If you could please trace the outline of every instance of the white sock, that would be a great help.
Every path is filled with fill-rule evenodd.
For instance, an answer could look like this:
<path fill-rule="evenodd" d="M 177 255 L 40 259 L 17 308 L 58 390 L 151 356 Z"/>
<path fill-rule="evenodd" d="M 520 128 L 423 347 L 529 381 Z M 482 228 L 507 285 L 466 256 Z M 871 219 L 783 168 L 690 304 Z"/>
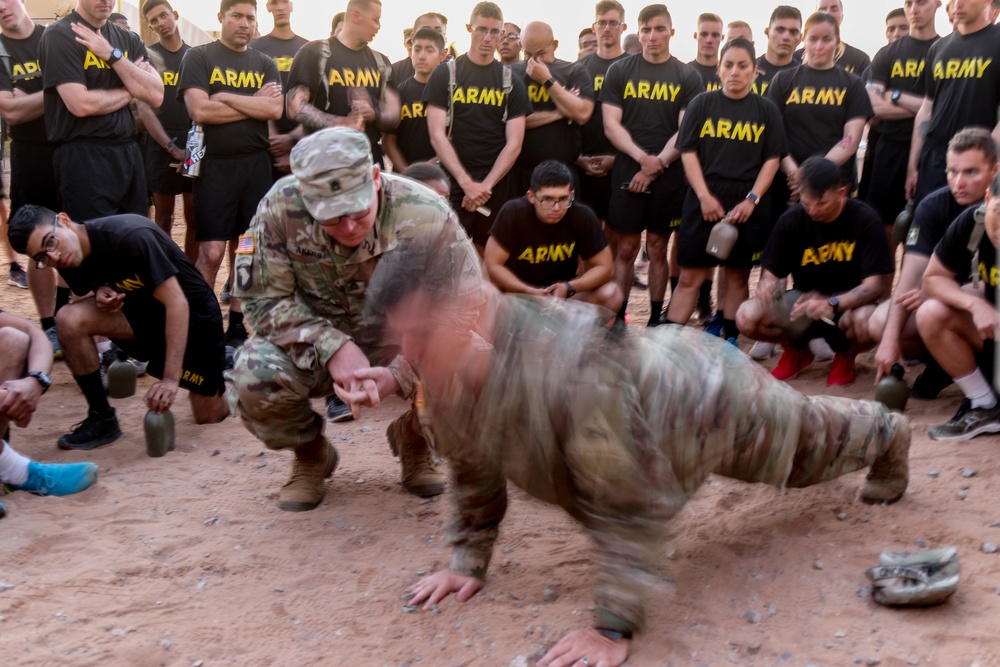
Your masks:
<path fill-rule="evenodd" d="M 97 350 L 99 356 L 110 349 L 112 345 L 112 340 L 105 340 L 97 343 Z"/>
<path fill-rule="evenodd" d="M 4 441 L 2 451 L 0 451 L 0 482 L 17 486 L 23 485 L 27 481 L 28 475 L 28 466 L 31 460 L 16 452 L 11 446 Z"/>
<path fill-rule="evenodd" d="M 990 409 L 996 406 L 997 400 L 992 387 L 983 374 L 981 369 L 977 368 L 974 372 L 968 375 L 954 380 L 970 401 L 972 408 L 979 408 Z"/>

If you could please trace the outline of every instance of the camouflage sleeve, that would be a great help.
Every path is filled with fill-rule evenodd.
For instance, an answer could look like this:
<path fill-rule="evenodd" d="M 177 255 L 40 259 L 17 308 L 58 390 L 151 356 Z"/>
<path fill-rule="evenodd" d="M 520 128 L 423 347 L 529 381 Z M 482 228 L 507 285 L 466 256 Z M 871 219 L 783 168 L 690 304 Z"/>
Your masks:
<path fill-rule="evenodd" d="M 474 457 L 476 451 L 468 452 L 473 456 L 462 456 L 459 452 L 465 447 L 450 448 L 454 453 L 450 461 L 452 495 L 455 500 L 456 508 L 445 529 L 445 538 L 453 547 L 450 569 L 459 574 L 485 579 L 498 533 L 498 527 L 505 514 L 507 505 L 506 479 L 500 467 L 494 463 Z"/>
<path fill-rule="evenodd" d="M 410 362 L 404 356 L 400 355 L 395 357 L 387 367 L 400 386 L 400 393 L 403 398 L 411 398 L 414 392 L 415 384 L 418 378 L 415 370 Z"/>
<path fill-rule="evenodd" d="M 330 320 L 315 313 L 298 293 L 296 273 L 286 249 L 289 236 L 296 233 L 308 215 L 304 210 L 289 205 L 280 188 L 273 188 L 261 202 L 246 234 L 240 237 L 235 263 L 236 281 L 234 293 L 241 300 L 245 317 L 254 332 L 283 349 L 297 367 L 308 370 L 324 365 L 350 337 L 336 328 Z"/>

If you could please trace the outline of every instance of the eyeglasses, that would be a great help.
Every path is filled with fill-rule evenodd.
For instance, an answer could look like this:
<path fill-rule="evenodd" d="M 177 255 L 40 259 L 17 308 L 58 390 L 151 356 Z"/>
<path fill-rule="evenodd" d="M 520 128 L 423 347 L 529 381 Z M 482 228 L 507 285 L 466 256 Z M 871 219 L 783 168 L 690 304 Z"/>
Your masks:
<path fill-rule="evenodd" d="M 508 33 L 499 38 L 501 42 L 518 41 L 520 37 L 519 34 L 513 33 Z"/>
<path fill-rule="evenodd" d="M 59 247 L 59 239 L 56 233 L 58 221 L 58 216 L 54 216 L 52 230 L 45 240 L 44 246 L 42 251 L 32 257 L 32 261 L 34 262 L 37 269 L 46 269 L 50 260 L 49 253 L 53 252 Z"/>
<path fill-rule="evenodd" d="M 488 35 L 491 37 L 496 38 L 500 37 L 502 31 L 498 28 L 490 29 L 484 26 L 477 26 L 471 30 L 480 38 L 484 38 Z"/>
<path fill-rule="evenodd" d="M 366 209 L 361 211 L 351 213 L 326 220 L 319 221 L 320 226 L 325 227 L 337 227 L 345 220 L 353 222 L 358 222 L 368 216 L 370 209 Z"/>
<path fill-rule="evenodd" d="M 543 210 L 551 210 L 557 208 L 568 209 L 574 204 L 574 197 L 562 197 L 558 198 L 544 196 L 536 198 Z"/>
<path fill-rule="evenodd" d="M 599 29 L 603 29 L 607 28 L 616 29 L 621 27 L 622 23 L 619 21 L 613 21 L 597 20 L 594 25 Z"/>

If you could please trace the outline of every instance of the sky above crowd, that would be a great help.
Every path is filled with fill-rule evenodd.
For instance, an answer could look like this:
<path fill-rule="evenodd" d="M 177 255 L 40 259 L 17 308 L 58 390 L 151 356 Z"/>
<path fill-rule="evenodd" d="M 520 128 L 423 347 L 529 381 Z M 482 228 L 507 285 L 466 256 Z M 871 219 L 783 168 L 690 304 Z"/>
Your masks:
<path fill-rule="evenodd" d="M 468 50 L 469 38 L 466 28 L 474 0 L 419 0 L 415 2 L 383 0 L 382 29 L 371 45 L 394 61 L 403 57 L 402 29 L 411 25 L 415 16 L 428 11 L 438 11 L 449 18 L 448 40 L 455 43 L 460 54 Z M 671 43 L 671 53 L 685 61 L 694 59 L 695 43 L 693 37 L 699 12 L 710 11 L 719 14 L 725 22 L 742 19 L 752 25 L 757 50 L 762 54 L 767 44 L 763 31 L 775 5 L 757 0 L 712 0 L 705 2 L 666 3 L 673 17 L 675 35 Z M 560 43 L 556 56 L 566 60 L 575 60 L 577 53 L 577 34 L 594 21 L 594 3 L 575 0 L 558 0 L 540 3 L 536 0 L 503 0 L 499 3 L 506 19 L 521 26 L 530 21 L 539 20 L 551 24 Z M 842 31 L 843 40 L 872 55 L 885 44 L 885 16 L 891 9 L 901 6 L 901 0 L 869 0 L 862 2 L 844 0 L 845 15 Z M 346 7 L 324 0 L 296 0 L 291 23 L 295 32 L 309 39 L 328 37 L 332 15 Z M 172 0 L 173 6 L 184 16 L 206 30 L 218 30 L 218 4 L 212 0 Z M 638 11 L 645 5 L 623 3 L 627 11 L 626 21 L 630 32 L 636 32 Z M 261 33 L 266 34 L 273 26 L 263 0 L 258 0 Z M 942 6 L 938 11 L 938 33 L 948 34 L 947 19 Z M 792 2 L 806 17 L 815 7 L 815 3 Z"/>

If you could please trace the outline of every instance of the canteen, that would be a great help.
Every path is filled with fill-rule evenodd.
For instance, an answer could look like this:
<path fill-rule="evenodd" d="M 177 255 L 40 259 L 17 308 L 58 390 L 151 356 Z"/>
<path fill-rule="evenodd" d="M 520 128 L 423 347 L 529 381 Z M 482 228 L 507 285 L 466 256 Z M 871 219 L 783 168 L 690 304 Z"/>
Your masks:
<path fill-rule="evenodd" d="M 144 420 L 144 431 L 148 457 L 163 457 L 167 452 L 175 449 L 175 428 L 173 414 L 168 410 L 159 414 L 148 410 Z"/>

